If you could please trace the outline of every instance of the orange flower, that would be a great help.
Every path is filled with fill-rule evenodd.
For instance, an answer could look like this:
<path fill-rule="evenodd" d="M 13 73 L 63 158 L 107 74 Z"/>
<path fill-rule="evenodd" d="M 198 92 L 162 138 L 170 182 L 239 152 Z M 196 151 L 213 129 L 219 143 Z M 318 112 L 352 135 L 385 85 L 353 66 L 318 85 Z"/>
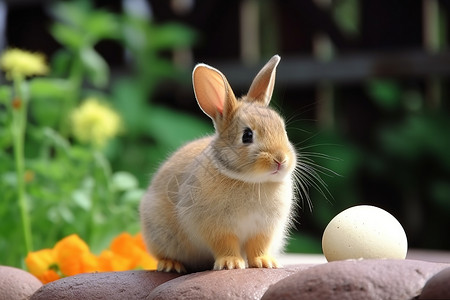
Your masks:
<path fill-rule="evenodd" d="M 100 270 L 98 271 L 121 271 L 130 270 L 134 269 L 132 265 L 132 260 L 129 258 L 125 256 L 120 255 L 110 250 L 103 250 L 99 257 L 99 262 Z"/>
<path fill-rule="evenodd" d="M 142 237 L 138 233 L 134 238 L 128 233 L 122 233 L 113 240 L 110 247 L 111 251 L 118 255 L 128 258 L 129 262 L 128 268 L 131 269 L 141 268 L 144 269 L 156 269 L 156 260 L 148 254 L 145 250 L 145 246 L 142 240 Z"/>
<path fill-rule="evenodd" d="M 138 266 L 146 270 L 156 270 L 157 268 L 157 261 L 154 257 L 149 254 L 147 250 L 141 233 L 140 232 L 134 237 L 135 243 L 143 252 L 142 253 L 141 260 Z"/>
<path fill-rule="evenodd" d="M 41 282 L 46 283 L 59 279 L 60 277 L 56 271 L 50 268 L 56 266 L 56 261 L 53 249 L 44 249 L 37 251 L 28 253 L 27 258 L 26 256 L 25 262 L 30 272 L 38 278 Z"/>
<path fill-rule="evenodd" d="M 139 233 L 135 235 L 134 240 L 135 240 L 135 244 L 142 249 L 142 250 L 147 251 L 146 248 L 142 235 L 142 234 L 140 231 Z"/>
<path fill-rule="evenodd" d="M 80 273 L 93 272 L 98 271 L 98 266 L 97 257 L 91 253 L 89 248 L 87 244 L 77 235 L 73 234 L 63 239 L 56 244 L 54 248 L 55 254 L 61 271 L 64 275 L 69 276 L 75 275 Z"/>
<path fill-rule="evenodd" d="M 152 270 L 156 269 L 157 261 L 146 252 L 144 242 L 140 233 L 134 236 L 134 237 L 127 233 L 122 233 L 111 242 L 110 249 L 102 251 L 99 257 L 91 253 L 89 247 L 79 236 L 74 234 L 62 239 L 55 245 L 53 249 L 45 249 L 34 252 L 30 252 L 26 257 L 25 262 L 30 272 L 45 284 L 65 276 L 70 276 L 82 273 L 93 272 L 120 271 L 139 269 L 143 269 Z"/>
<path fill-rule="evenodd" d="M 134 238 L 128 233 L 122 233 L 117 237 L 113 240 L 110 247 L 112 251 L 120 255 L 127 257 L 131 260 L 131 269 L 141 268 L 144 269 L 156 269 L 157 261 L 146 252 L 144 242 L 143 244 L 142 236 L 138 233 Z"/>
<path fill-rule="evenodd" d="M 50 269 L 45 272 L 40 276 L 36 277 L 44 284 L 46 284 L 59 279 L 62 277 L 54 270 Z"/>

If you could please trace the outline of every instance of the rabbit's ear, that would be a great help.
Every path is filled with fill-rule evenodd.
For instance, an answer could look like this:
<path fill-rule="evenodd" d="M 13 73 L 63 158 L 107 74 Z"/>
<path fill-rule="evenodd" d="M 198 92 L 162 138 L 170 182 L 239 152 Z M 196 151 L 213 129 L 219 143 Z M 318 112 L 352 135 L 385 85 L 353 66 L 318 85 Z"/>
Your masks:
<path fill-rule="evenodd" d="M 256 76 L 251 85 L 247 94 L 248 99 L 251 101 L 256 101 L 261 103 L 267 106 L 271 99 L 274 87 L 276 71 L 276 68 L 280 60 L 280 55 L 274 55 L 266 64 L 260 71 Z"/>
<path fill-rule="evenodd" d="M 195 96 L 199 105 L 204 112 L 215 121 L 218 121 L 218 119 L 228 115 L 233 111 L 236 106 L 236 99 L 232 90 L 226 78 L 221 72 L 214 68 L 205 64 L 197 64 L 193 71 L 193 84 Z"/>

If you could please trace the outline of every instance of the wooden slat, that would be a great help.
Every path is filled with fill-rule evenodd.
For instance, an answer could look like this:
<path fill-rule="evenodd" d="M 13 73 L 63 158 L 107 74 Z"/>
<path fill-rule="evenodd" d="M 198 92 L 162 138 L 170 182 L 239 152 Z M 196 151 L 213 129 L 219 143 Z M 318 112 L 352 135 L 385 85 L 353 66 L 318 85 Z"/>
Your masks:
<path fill-rule="evenodd" d="M 400 52 L 394 52 L 367 54 L 338 55 L 331 61 L 327 62 L 323 62 L 307 57 L 291 57 L 283 56 L 277 71 L 277 84 L 290 86 L 293 85 L 314 85 L 323 80 L 330 81 L 337 84 L 355 83 L 362 82 L 371 78 L 417 78 L 433 76 L 440 76 L 445 77 L 450 75 L 450 52 L 444 52 L 436 54 L 428 54 L 422 51 L 404 51 Z M 226 62 L 220 61 L 216 63 L 208 62 L 224 73 L 232 85 L 237 87 L 248 86 L 255 75 L 263 64 L 263 63 L 249 67 L 244 65 L 240 62 L 232 61 Z"/>

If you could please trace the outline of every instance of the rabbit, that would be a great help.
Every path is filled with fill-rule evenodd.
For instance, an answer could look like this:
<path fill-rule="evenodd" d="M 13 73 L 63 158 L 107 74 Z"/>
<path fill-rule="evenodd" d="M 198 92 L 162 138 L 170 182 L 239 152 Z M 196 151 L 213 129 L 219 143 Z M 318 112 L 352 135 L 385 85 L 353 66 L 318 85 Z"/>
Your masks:
<path fill-rule="evenodd" d="M 237 99 L 224 75 L 218 70 L 205 64 L 195 65 L 192 77 L 195 97 L 202 111 L 213 120 L 216 134 L 187 143 L 165 161 L 155 174 L 140 204 L 140 216 L 143 237 L 148 250 L 158 261 L 157 270 L 180 273 L 211 269 L 276 268 L 281 267 L 275 257 L 282 250 L 287 233 L 291 224 L 294 199 L 294 171 L 296 166 L 297 154 L 286 133 L 284 120 L 275 111 L 268 107 L 274 88 L 276 68 L 281 58 L 276 54 L 267 62 L 254 79 L 246 96 Z"/>

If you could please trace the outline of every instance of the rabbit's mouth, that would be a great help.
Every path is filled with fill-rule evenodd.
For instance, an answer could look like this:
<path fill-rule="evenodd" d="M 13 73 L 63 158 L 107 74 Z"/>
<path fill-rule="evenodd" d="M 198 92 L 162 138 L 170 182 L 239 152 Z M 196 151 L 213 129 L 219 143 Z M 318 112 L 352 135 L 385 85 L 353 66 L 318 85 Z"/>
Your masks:
<path fill-rule="evenodd" d="M 277 163 L 273 170 L 273 171 L 270 172 L 270 176 L 268 177 L 268 181 L 275 181 L 275 182 L 279 181 L 283 181 L 288 174 L 289 174 L 288 165 L 287 165 L 284 163 Z"/>
<path fill-rule="evenodd" d="M 285 169 L 286 169 L 286 161 L 280 162 L 279 161 L 274 159 L 275 166 L 275 170 L 270 174 L 274 174 L 274 175 L 279 173 Z"/>

